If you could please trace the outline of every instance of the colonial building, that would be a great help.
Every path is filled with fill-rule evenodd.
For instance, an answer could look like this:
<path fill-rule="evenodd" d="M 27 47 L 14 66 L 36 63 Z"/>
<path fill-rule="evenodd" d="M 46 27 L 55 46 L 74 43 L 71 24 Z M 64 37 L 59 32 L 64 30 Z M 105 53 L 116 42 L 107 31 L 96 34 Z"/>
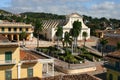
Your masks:
<path fill-rule="evenodd" d="M 108 61 L 105 65 L 105 66 L 107 69 L 107 80 L 120 80 L 120 50 L 118 51 L 116 51 L 112 53 L 107 55 L 106 58 Z"/>
<path fill-rule="evenodd" d="M 20 39 L 20 33 L 22 33 L 22 31 L 25 31 L 27 36 L 26 35 L 26 40 L 32 40 L 33 34 L 33 28 L 31 24 L 19 23 L 12 22 L 8 22 L 0 21 L 0 34 L 4 35 L 6 37 L 11 41 L 14 40 L 19 41 Z"/>
<path fill-rule="evenodd" d="M 100 38 L 107 37 L 120 37 L 120 29 L 119 28 L 114 30 L 108 27 L 109 28 L 107 28 L 104 30 L 96 30 L 96 36 Z"/>
<path fill-rule="evenodd" d="M 87 32 L 88 35 L 86 39 L 89 39 L 90 37 L 90 28 L 89 28 L 85 25 L 83 21 L 83 17 L 80 15 L 76 13 L 73 13 L 71 14 L 67 16 L 66 15 L 66 20 L 44 20 L 43 23 L 43 32 L 40 33 L 47 39 L 52 40 L 56 39 L 55 33 L 56 33 L 58 25 L 59 26 L 63 27 L 63 36 L 64 38 L 64 34 L 67 30 L 68 33 L 73 26 L 72 25 L 74 21 L 80 21 L 82 25 L 82 29 L 80 35 L 78 36 L 78 40 L 82 40 L 83 39 L 82 34 L 84 31 Z"/>
<path fill-rule="evenodd" d="M 0 37 L 1 40 L 2 38 L 6 41 L 0 41 L 0 79 L 3 80 L 8 80 L 17 79 L 17 80 L 22 78 L 26 78 L 37 77 L 42 78 L 48 76 L 53 76 L 54 74 L 54 60 L 46 57 L 41 56 L 37 54 L 32 51 L 28 50 L 20 49 L 19 44 L 16 42 L 12 43 L 6 40 L 5 39 L 6 38 Z"/>

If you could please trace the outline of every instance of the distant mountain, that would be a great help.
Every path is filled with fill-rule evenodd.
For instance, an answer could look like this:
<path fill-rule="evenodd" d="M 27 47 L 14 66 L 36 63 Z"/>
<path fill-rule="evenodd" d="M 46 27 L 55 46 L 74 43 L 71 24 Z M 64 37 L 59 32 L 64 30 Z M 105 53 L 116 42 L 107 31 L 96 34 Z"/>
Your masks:
<path fill-rule="evenodd" d="M 13 14 L 9 12 L 4 10 L 0 9 L 0 14 Z"/>
<path fill-rule="evenodd" d="M 43 13 L 31 12 L 24 12 L 26 13 L 21 13 L 22 16 L 26 16 L 30 18 L 34 18 L 38 19 L 36 18 L 43 19 L 65 19 L 65 16 L 64 15 L 60 15 L 49 13 L 45 13 L 41 12 Z"/>

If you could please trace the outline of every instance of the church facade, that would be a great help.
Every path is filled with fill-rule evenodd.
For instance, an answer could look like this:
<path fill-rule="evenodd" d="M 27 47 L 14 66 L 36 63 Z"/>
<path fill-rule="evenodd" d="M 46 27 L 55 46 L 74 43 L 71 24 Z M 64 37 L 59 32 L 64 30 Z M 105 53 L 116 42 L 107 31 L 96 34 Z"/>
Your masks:
<path fill-rule="evenodd" d="M 86 39 L 89 39 L 90 37 L 90 28 L 89 28 L 85 25 L 83 21 L 83 17 L 77 13 L 73 13 L 71 14 L 67 16 L 66 15 L 66 20 L 47 20 L 43 21 L 43 31 L 41 32 L 42 36 L 43 34 L 46 39 L 54 41 L 56 38 L 55 34 L 57 30 L 58 25 L 59 26 L 63 27 L 63 36 L 64 38 L 64 34 L 67 30 L 68 33 L 73 26 L 72 25 L 74 21 L 78 21 L 81 22 L 82 27 L 81 32 L 78 37 L 78 40 L 83 40 L 83 35 L 82 37 L 83 32 L 87 32 L 88 35 Z"/>

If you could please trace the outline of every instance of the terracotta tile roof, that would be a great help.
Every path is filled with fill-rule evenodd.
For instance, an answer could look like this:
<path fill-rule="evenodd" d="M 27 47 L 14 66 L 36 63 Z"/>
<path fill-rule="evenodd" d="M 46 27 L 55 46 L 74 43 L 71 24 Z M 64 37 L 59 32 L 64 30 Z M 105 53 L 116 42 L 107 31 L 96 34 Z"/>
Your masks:
<path fill-rule="evenodd" d="M 108 41 L 108 45 L 117 46 L 117 43 L 120 42 L 120 37 L 103 37 L 106 38 Z"/>
<path fill-rule="evenodd" d="M 98 29 L 94 31 L 96 32 L 99 33 L 97 32 L 109 33 L 114 33 L 116 31 L 114 30 L 101 30 Z"/>
<path fill-rule="evenodd" d="M 39 58 L 31 54 L 26 51 L 22 50 L 20 50 L 20 60 L 37 60 Z"/>
<path fill-rule="evenodd" d="M 106 58 L 110 59 L 119 60 L 120 62 L 120 50 L 113 52 L 107 55 L 106 54 Z"/>
<path fill-rule="evenodd" d="M 120 29 L 117 29 L 116 32 L 118 34 L 120 34 Z"/>
<path fill-rule="evenodd" d="M 20 60 L 34 60 L 41 59 L 45 59 L 47 58 L 41 55 L 37 54 L 36 53 L 29 50 L 22 50 L 21 48 L 20 53 Z"/>
<path fill-rule="evenodd" d="M 95 77 L 87 74 L 78 74 L 74 75 L 62 75 L 54 76 L 43 78 L 41 79 L 37 77 L 31 78 L 27 79 L 29 78 L 24 79 L 26 78 L 22 79 L 19 80 L 102 80 L 100 79 Z"/>

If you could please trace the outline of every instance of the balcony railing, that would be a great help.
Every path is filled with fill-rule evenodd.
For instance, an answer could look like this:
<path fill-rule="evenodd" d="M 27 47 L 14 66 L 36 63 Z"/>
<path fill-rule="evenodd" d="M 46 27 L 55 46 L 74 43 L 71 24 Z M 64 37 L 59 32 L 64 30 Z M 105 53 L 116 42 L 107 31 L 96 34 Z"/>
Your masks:
<path fill-rule="evenodd" d="M 115 71 L 120 72 L 120 68 L 118 68 L 114 66 L 109 63 L 105 63 L 104 66 L 108 69 L 114 70 Z"/>
<path fill-rule="evenodd" d="M 0 60 L 0 65 L 11 65 L 16 64 L 16 60 Z"/>
<path fill-rule="evenodd" d="M 23 31 L 3 31 L 1 32 L 0 33 L 21 33 Z M 32 33 L 34 31 L 26 31 L 26 33 Z"/>

